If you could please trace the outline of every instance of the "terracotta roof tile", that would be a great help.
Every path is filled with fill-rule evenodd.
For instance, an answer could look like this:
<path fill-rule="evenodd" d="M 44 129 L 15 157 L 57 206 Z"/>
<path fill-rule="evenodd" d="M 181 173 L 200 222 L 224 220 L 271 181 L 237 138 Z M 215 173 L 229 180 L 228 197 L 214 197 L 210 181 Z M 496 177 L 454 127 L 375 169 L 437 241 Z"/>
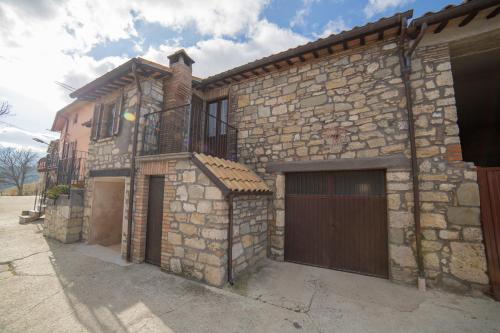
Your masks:
<path fill-rule="evenodd" d="M 194 156 L 196 160 L 200 163 L 215 177 L 223 184 L 227 191 L 245 193 L 270 193 L 271 191 L 264 181 L 245 165 L 235 162 L 207 155 L 195 153 Z"/>

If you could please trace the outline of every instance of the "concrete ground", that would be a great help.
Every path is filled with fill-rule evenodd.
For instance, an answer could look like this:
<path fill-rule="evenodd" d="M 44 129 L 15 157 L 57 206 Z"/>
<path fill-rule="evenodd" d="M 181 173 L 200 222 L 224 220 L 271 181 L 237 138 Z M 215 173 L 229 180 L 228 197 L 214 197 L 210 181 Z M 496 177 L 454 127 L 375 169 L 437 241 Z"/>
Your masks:
<path fill-rule="evenodd" d="M 487 299 L 465 297 L 434 291 L 421 293 L 413 288 L 397 285 L 384 280 L 294 264 L 265 261 L 238 279 L 234 286 L 220 290 L 165 273 L 150 264 L 120 265 L 101 260 L 95 251 L 82 250 L 82 244 L 65 245 L 43 238 L 40 222 L 21 226 L 17 222 L 17 216 L 21 210 L 30 208 L 32 198 L 0 197 L 0 332 L 126 332 L 146 331 L 161 332 L 500 332 L 500 304 Z"/>

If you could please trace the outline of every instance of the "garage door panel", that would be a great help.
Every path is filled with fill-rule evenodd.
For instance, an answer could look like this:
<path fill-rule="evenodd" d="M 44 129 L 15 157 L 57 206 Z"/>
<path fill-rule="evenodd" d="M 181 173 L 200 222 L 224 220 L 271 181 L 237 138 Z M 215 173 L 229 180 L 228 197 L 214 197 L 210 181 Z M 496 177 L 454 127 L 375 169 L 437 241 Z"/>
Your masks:
<path fill-rule="evenodd" d="M 385 192 L 385 171 L 375 171 L 366 171 L 296 174 L 287 175 L 286 194 L 285 260 L 384 277 L 388 277 L 387 222 L 387 204 Z M 308 181 L 314 184 L 308 186 Z"/>
<path fill-rule="evenodd" d="M 324 223 L 324 218 L 329 216 L 329 197 L 313 196 L 289 196 L 286 202 L 286 215 L 285 217 L 287 221 L 294 221 L 294 226 L 285 230 L 285 247 L 289 249 L 285 254 L 286 260 L 291 261 L 311 264 L 321 266 L 328 266 L 328 253 L 324 251 L 330 241 L 328 225 Z"/>

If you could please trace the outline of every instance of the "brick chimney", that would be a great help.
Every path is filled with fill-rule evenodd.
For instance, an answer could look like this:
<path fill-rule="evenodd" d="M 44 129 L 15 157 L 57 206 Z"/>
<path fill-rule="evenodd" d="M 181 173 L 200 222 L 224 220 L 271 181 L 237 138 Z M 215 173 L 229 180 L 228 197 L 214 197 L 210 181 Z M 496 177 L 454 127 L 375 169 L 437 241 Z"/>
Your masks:
<path fill-rule="evenodd" d="M 172 76 L 166 80 L 164 87 L 165 87 L 165 106 L 167 109 L 191 103 L 192 87 L 192 64 L 195 62 L 189 57 L 184 49 L 182 49 L 177 51 L 168 57 L 169 61 L 169 66 L 172 71 Z"/>

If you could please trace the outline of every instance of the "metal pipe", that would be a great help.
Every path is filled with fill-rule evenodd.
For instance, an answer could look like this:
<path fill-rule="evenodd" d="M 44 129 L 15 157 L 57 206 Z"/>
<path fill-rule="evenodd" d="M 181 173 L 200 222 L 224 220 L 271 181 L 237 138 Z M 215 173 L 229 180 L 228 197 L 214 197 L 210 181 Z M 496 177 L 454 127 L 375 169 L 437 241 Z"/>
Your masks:
<path fill-rule="evenodd" d="M 228 281 L 230 285 L 233 285 L 234 281 L 233 280 L 232 263 L 232 259 L 233 237 L 233 200 L 234 196 L 231 192 L 228 195 L 228 220 L 229 218 L 228 225 L 228 254 L 227 252 L 228 260 L 228 264 L 227 262 L 228 270 Z"/>
<path fill-rule="evenodd" d="M 407 25 L 406 18 L 403 18 L 399 45 L 400 49 L 400 62 L 402 79 L 405 87 L 406 105 L 408 117 L 408 126 L 411 155 L 411 175 L 413 187 L 414 207 L 413 212 L 415 227 L 415 234 L 417 261 L 419 284 L 419 289 L 425 290 L 425 272 L 423 263 L 421 239 L 420 202 L 419 193 L 419 171 L 416 151 L 415 132 L 413 109 L 413 101 L 411 91 L 410 75 L 411 71 L 411 57 L 418 44 L 421 40 L 426 30 L 426 25 L 422 26 L 421 31 L 409 50 L 405 53 L 405 39 L 407 35 Z"/>
<path fill-rule="evenodd" d="M 139 129 L 140 116 L 140 112 L 142 101 L 142 90 L 137 73 L 137 66 L 134 61 L 132 65 L 132 70 L 137 88 L 138 97 L 136 106 L 135 115 L 134 131 L 132 151 L 131 159 L 130 178 L 129 198 L 128 207 L 128 221 L 127 244 L 127 261 L 132 261 L 132 255 L 131 251 L 132 245 L 132 240 L 133 212 L 134 192 L 135 184 L 135 160 L 137 152 L 138 133 Z"/>

